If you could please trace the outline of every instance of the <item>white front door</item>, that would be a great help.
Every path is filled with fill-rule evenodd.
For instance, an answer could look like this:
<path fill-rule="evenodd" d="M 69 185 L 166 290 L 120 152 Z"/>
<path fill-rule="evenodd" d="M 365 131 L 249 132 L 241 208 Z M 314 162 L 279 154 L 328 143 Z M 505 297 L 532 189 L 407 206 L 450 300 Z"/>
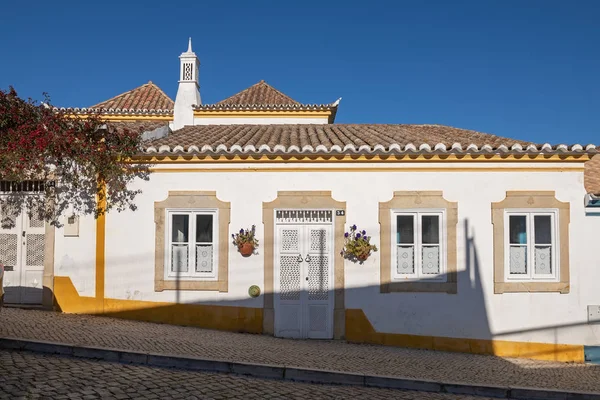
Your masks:
<path fill-rule="evenodd" d="M 317 224 L 277 225 L 275 245 L 277 250 L 275 257 L 275 335 L 279 337 L 329 339 L 333 337 L 333 250 L 332 225 Z"/>
<path fill-rule="evenodd" d="M 16 220 L 11 228 L 5 228 L 0 225 L 0 261 L 5 265 L 5 272 L 3 282 L 5 293 L 5 304 L 42 304 L 45 236 L 45 222 L 34 217 L 30 219 L 24 211 Z"/>

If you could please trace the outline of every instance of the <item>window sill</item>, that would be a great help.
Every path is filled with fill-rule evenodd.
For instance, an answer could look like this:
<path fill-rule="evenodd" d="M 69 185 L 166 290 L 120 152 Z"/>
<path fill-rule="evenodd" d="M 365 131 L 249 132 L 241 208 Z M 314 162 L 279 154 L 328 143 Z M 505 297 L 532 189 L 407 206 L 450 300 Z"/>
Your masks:
<path fill-rule="evenodd" d="M 191 291 L 212 291 L 227 292 L 227 281 L 211 280 L 213 281 L 205 280 L 194 280 L 186 279 L 184 280 L 155 280 L 155 292 L 160 292 L 166 290 Z"/>
<path fill-rule="evenodd" d="M 495 282 L 494 289 L 494 294 L 513 293 L 547 292 L 558 292 L 564 294 L 568 294 L 570 290 L 570 284 L 565 282 Z"/>
<path fill-rule="evenodd" d="M 446 282 L 418 281 L 414 280 L 412 281 L 395 281 L 383 284 L 380 285 L 380 293 L 409 292 L 425 292 L 436 293 L 434 292 L 453 294 L 457 293 L 457 282 Z"/>

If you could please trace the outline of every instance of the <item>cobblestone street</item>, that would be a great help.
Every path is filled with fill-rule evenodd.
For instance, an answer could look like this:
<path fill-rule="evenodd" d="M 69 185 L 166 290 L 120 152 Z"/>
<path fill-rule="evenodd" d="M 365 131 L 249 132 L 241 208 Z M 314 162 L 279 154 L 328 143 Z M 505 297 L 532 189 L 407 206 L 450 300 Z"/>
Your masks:
<path fill-rule="evenodd" d="M 0 313 L 0 337 L 9 337 L 166 354 L 193 356 L 220 360 L 281 365 L 413 378 L 436 381 L 491 385 L 533 387 L 580 391 L 600 392 L 600 366 L 537 361 L 522 359 L 503 359 L 498 357 L 428 351 L 380 346 L 351 344 L 340 341 L 285 340 L 267 336 L 234 333 L 82 315 L 62 314 L 51 312 L 5 308 Z M 271 384 L 287 387 L 285 382 Z"/>
<path fill-rule="evenodd" d="M 227 374 L 206 373 L 95 361 L 24 352 L 0 351 L 0 399 L 72 399 L 274 399 L 400 399 L 449 400 L 461 399 L 486 400 L 482 397 L 470 397 L 442 394 L 343 386 L 334 386 L 259 379 Z"/>

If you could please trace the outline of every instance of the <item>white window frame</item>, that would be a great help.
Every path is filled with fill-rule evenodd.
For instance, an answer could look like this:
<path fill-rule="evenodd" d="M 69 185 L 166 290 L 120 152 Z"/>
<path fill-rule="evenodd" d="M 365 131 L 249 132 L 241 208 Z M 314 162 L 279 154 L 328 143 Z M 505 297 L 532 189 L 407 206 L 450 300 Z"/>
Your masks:
<path fill-rule="evenodd" d="M 166 209 L 167 229 L 165 229 L 165 242 L 166 246 L 165 251 L 165 280 L 200 280 L 213 281 L 218 280 L 219 250 L 219 236 L 218 209 Z M 190 249 L 188 255 L 188 272 L 171 271 L 172 241 L 172 215 L 189 215 L 188 237 Z M 196 272 L 195 264 L 196 254 L 196 244 L 207 244 L 204 242 L 195 242 L 196 232 L 196 215 L 211 215 L 213 219 L 213 243 L 212 272 Z"/>
<path fill-rule="evenodd" d="M 426 209 L 392 209 L 390 214 L 391 222 L 391 242 L 392 246 L 391 253 L 391 276 L 393 281 L 416 281 L 447 282 L 447 226 L 446 209 L 428 208 Z M 440 216 L 440 271 L 438 275 L 430 274 L 422 274 L 422 216 Z M 397 271 L 397 254 L 398 244 L 396 243 L 397 225 L 397 216 L 410 215 L 416 222 L 414 226 L 414 233 L 416 237 L 414 242 L 415 266 L 415 274 L 399 274 Z"/>
<path fill-rule="evenodd" d="M 559 228 L 559 209 L 537 209 L 526 208 L 522 209 L 504 209 L 504 225 L 505 229 L 503 241 L 504 245 L 505 275 L 505 280 L 508 282 L 516 281 L 525 282 L 537 282 L 541 281 L 554 282 L 558 282 L 560 277 L 560 267 L 559 263 L 560 251 Z M 526 216 L 527 250 L 527 274 L 510 274 L 510 216 Z M 535 242 L 534 233 L 535 231 L 533 223 L 535 216 L 551 216 L 551 246 L 552 274 L 535 274 Z"/>

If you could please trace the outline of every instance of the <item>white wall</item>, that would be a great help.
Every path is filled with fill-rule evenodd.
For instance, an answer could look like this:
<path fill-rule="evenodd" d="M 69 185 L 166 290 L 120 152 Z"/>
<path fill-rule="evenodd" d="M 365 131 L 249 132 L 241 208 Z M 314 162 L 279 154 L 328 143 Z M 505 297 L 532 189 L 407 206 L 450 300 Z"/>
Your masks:
<path fill-rule="evenodd" d="M 331 190 L 335 200 L 347 202 L 347 224 L 354 223 L 367 230 L 375 244 L 379 244 L 378 203 L 390 200 L 395 190 L 443 190 L 446 200 L 458 202 L 458 294 L 424 293 L 379 293 L 379 253 L 375 253 L 363 266 L 345 261 L 346 308 L 362 308 L 377 331 L 421 335 L 561 343 L 600 344 L 600 326 L 587 325 L 587 304 L 600 304 L 600 293 L 597 289 L 600 272 L 594 233 L 600 231 L 600 217 L 585 216 L 583 205 L 583 171 L 542 172 L 526 169 L 534 165 L 520 163 L 494 164 L 471 163 L 455 164 L 395 164 L 399 171 L 376 171 L 379 167 L 388 168 L 392 165 L 358 164 L 263 165 L 249 164 L 186 165 L 186 168 L 202 168 L 197 172 L 163 172 L 183 165 L 159 166 L 162 172 L 153 173 L 150 182 L 140 184 L 143 191 L 137 202 L 139 209 L 135 212 L 108 215 L 106 246 L 106 296 L 110 298 L 173 302 L 183 302 L 262 307 L 262 296 L 252 300 L 246 292 L 253 283 L 263 288 L 263 247 L 259 247 L 259 255 L 242 258 L 233 246 L 229 245 L 229 293 L 183 291 L 178 295 L 172 291 L 154 292 L 154 202 L 164 200 L 169 190 L 199 190 L 216 191 L 219 200 L 231 202 L 231 233 L 256 223 L 258 237 L 263 243 L 262 203 L 276 198 L 278 190 Z M 493 291 L 493 261 L 491 203 L 504 200 L 506 190 L 555 190 L 558 200 L 571 203 L 570 244 L 571 290 L 569 294 L 549 293 L 518 293 L 495 295 Z M 93 236 L 80 237 L 81 246 L 70 246 L 57 242 L 57 261 L 65 259 L 86 260 L 85 253 L 93 254 Z M 89 263 L 78 269 L 59 268 L 56 275 L 79 273 L 77 289 L 93 287 L 93 265 Z M 217 172 L 221 168 L 267 168 L 269 171 Z M 465 229 L 473 239 L 470 256 L 466 254 Z M 546 163 L 542 167 L 582 167 Z M 571 328 L 548 328 L 565 324 L 579 324 Z M 82 269 L 92 268 L 92 273 L 82 273 Z M 66 255 L 59 255 L 61 246 Z M 491 165 L 493 172 L 484 170 Z"/>
<path fill-rule="evenodd" d="M 66 276 L 70 277 L 80 296 L 95 296 L 95 263 L 96 259 L 95 255 L 96 247 L 96 221 L 93 216 L 85 216 L 79 218 L 79 237 L 64 237 L 64 228 L 56 229 L 55 238 L 54 271 L 54 276 Z"/>
<path fill-rule="evenodd" d="M 259 125 L 288 124 L 328 124 L 328 117 L 313 117 L 311 118 L 291 117 L 218 117 L 202 118 L 204 117 L 194 117 L 194 125 L 238 125 L 242 124 Z"/>

